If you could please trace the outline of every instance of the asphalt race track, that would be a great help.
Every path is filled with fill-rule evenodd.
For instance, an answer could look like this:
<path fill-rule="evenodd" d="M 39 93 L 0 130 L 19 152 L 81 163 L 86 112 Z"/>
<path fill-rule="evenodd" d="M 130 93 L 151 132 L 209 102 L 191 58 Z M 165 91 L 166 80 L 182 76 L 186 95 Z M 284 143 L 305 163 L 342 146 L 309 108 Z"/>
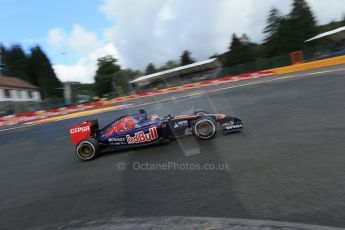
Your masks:
<path fill-rule="evenodd" d="M 345 70 L 339 71 L 345 65 L 326 69 L 339 69 L 335 72 L 323 72 L 305 76 L 283 78 L 276 76 L 194 90 L 188 93 L 184 92 L 129 102 L 134 105 L 145 103 L 144 108 L 150 113 L 184 114 L 200 109 L 210 112 L 228 113 L 241 117 L 245 126 L 244 132 L 225 135 L 219 134 L 210 141 L 202 142 L 189 137 L 166 144 L 105 154 L 91 162 L 80 162 L 75 155 L 73 146 L 70 142 L 67 127 L 87 119 L 99 119 L 101 127 L 123 113 L 138 111 L 139 106 L 116 111 L 0 132 L 0 229 L 18 229 L 77 228 L 89 223 L 105 222 L 113 218 L 196 217 L 211 217 L 282 221 L 318 225 L 345 227 Z M 182 170 L 182 164 L 195 164 L 230 165 L 230 170 Z M 172 163 L 181 170 L 137 170 L 138 165 L 147 163 L 164 164 Z"/>

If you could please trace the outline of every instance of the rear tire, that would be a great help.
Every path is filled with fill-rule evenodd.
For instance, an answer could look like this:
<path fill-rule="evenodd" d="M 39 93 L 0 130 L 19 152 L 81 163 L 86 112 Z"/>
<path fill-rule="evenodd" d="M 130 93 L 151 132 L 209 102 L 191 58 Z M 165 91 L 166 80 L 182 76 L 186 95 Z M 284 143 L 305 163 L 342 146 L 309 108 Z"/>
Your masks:
<path fill-rule="evenodd" d="M 206 140 L 211 139 L 215 135 L 217 130 L 215 121 L 211 118 L 207 117 L 202 117 L 198 119 L 197 119 L 193 125 L 193 134 L 197 137 L 202 140 Z"/>
<path fill-rule="evenodd" d="M 89 138 L 82 140 L 76 147 L 76 153 L 79 159 L 83 160 L 84 161 L 92 160 L 92 159 L 96 158 L 99 152 L 99 145 L 97 140 L 93 138 Z"/>

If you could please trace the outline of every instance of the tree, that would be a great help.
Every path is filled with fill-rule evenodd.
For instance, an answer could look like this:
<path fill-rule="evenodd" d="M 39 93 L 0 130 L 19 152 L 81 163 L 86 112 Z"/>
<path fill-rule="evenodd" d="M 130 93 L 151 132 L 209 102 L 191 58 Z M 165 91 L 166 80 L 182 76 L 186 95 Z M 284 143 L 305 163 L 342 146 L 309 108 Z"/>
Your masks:
<path fill-rule="evenodd" d="M 267 57 L 288 53 L 306 48 L 307 45 L 304 41 L 311 37 L 315 36 L 317 32 L 316 22 L 313 14 L 310 8 L 305 0 L 294 0 L 292 6 L 292 10 L 286 17 L 282 17 L 279 12 L 276 8 L 272 8 L 269 13 L 266 26 L 264 32 L 265 33 L 264 46 L 265 52 Z"/>
<path fill-rule="evenodd" d="M 26 55 L 22 49 L 19 45 L 15 45 L 8 49 L 7 49 L 3 46 L 0 47 L 1 54 L 2 74 L 8 76 L 12 77 L 16 77 L 24 80 L 29 81 L 27 74 L 28 68 L 28 59 Z"/>
<path fill-rule="evenodd" d="M 40 87 L 41 93 L 43 98 L 63 98 L 63 85 L 57 77 L 47 56 L 39 46 L 31 48 L 31 53 L 28 59 L 28 70 L 27 75 L 30 82 Z"/>
<path fill-rule="evenodd" d="M 126 70 L 121 70 L 116 73 L 114 78 L 115 84 L 115 90 L 118 95 L 127 95 L 131 93 L 132 92 L 132 88 L 129 82 L 130 81 L 140 74 L 140 72 L 135 70 L 129 69 L 124 69 Z"/>
<path fill-rule="evenodd" d="M 236 34 L 233 34 L 232 37 L 229 47 L 229 50 L 234 54 L 236 54 L 240 52 L 242 46 L 241 41 L 237 36 Z"/>
<path fill-rule="evenodd" d="M 281 23 L 281 21 L 283 18 L 277 8 L 273 7 L 269 12 L 269 13 L 268 17 L 266 21 L 267 24 L 264 30 L 265 37 L 264 41 L 269 41 L 276 35 L 279 30 Z"/>
<path fill-rule="evenodd" d="M 157 70 L 153 63 L 149 63 L 146 68 L 145 73 L 147 75 L 152 74 L 157 72 Z"/>
<path fill-rule="evenodd" d="M 318 32 L 319 33 L 321 33 L 336 29 L 340 27 L 345 26 L 345 19 L 342 21 L 332 21 L 328 23 L 323 25 L 317 26 Z"/>
<path fill-rule="evenodd" d="M 113 58 L 113 57 L 109 55 L 98 59 L 98 68 L 96 72 L 95 79 L 95 89 L 96 93 L 98 96 L 102 96 L 105 94 L 112 92 L 113 86 L 114 84 L 113 79 L 115 75 L 119 70 L 120 72 L 120 66 L 116 63 L 117 59 Z"/>
<path fill-rule="evenodd" d="M 270 11 L 267 18 L 266 22 L 267 24 L 264 30 L 265 38 L 264 37 L 263 49 L 266 57 L 270 57 L 284 53 L 289 52 L 287 51 L 286 42 L 287 39 L 290 35 L 290 26 L 286 17 L 281 16 L 281 15 L 278 9 L 273 7 Z"/>
<path fill-rule="evenodd" d="M 6 48 L 2 45 L 0 45 L 0 75 L 5 75 L 7 71 L 7 67 L 5 63 L 6 63 L 7 53 L 7 52 Z"/>
<path fill-rule="evenodd" d="M 72 93 L 72 98 L 74 101 L 83 100 L 88 100 L 95 96 L 94 89 L 94 84 L 84 83 L 74 82 L 70 82 L 70 85 Z"/>
<path fill-rule="evenodd" d="M 287 39 L 288 43 L 287 44 L 287 50 L 290 52 L 303 49 L 305 45 L 304 41 L 311 37 L 315 36 L 317 32 L 315 18 L 310 8 L 305 0 L 294 0 L 293 5 L 292 11 L 290 13 L 286 22 L 285 29 L 289 31 Z"/>
<path fill-rule="evenodd" d="M 213 55 L 209 57 L 209 59 L 216 58 L 218 58 L 220 55 L 218 53 L 214 53 Z"/>
<path fill-rule="evenodd" d="M 231 40 L 229 47 L 229 51 L 221 56 L 220 58 L 223 63 L 223 65 L 228 66 L 244 63 L 252 61 L 257 57 L 256 52 L 257 48 L 257 44 L 250 42 L 250 40 L 246 34 L 243 34 L 240 38 L 235 34 L 233 34 Z"/>
<path fill-rule="evenodd" d="M 163 66 L 161 66 L 159 70 L 162 71 L 171 69 L 175 68 L 179 66 L 177 61 L 173 60 L 171 60 L 167 61 Z"/>
<path fill-rule="evenodd" d="M 43 98 L 54 97 L 62 97 L 63 93 L 62 83 L 60 82 L 55 73 L 48 58 L 42 50 L 37 46 L 32 48 L 27 56 L 19 45 L 14 45 L 8 49 L 3 46 L 0 47 L 1 63 L 1 74 L 12 77 L 16 77 L 22 79 L 40 87 L 41 93 Z"/>
<path fill-rule="evenodd" d="M 236 54 L 240 48 L 239 48 L 241 45 L 240 39 L 238 38 L 236 34 L 232 34 L 229 47 L 228 46 L 229 51 L 228 51 L 223 54 L 219 56 L 219 58 L 223 64 L 223 66 L 229 66 L 235 64 L 236 64 Z"/>
<path fill-rule="evenodd" d="M 249 43 L 250 45 L 250 40 L 248 36 L 246 36 L 248 35 L 244 33 L 240 38 L 241 44 L 244 46 L 248 45 Z"/>
<path fill-rule="evenodd" d="M 195 61 L 191 56 L 191 52 L 187 50 L 186 50 L 184 51 L 183 52 L 183 53 L 180 58 L 180 66 L 188 65 L 194 63 Z"/>

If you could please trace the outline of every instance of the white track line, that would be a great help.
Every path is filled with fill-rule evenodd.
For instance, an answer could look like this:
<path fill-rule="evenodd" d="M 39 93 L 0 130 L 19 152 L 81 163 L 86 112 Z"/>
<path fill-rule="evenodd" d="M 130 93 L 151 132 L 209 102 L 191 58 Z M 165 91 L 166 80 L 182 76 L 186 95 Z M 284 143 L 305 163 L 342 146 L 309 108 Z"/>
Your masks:
<path fill-rule="evenodd" d="M 34 124 L 28 124 L 30 125 L 25 125 L 21 126 L 8 128 L 4 129 L 0 129 L 0 132 L 8 131 L 17 129 L 24 128 L 32 126 L 34 126 Z"/>

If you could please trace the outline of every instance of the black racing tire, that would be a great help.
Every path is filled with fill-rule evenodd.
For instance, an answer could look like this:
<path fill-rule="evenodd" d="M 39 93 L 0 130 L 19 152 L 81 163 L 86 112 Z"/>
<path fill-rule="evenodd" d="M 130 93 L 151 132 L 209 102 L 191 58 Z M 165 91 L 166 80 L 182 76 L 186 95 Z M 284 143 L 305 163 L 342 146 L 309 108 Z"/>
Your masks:
<path fill-rule="evenodd" d="M 217 128 L 216 123 L 212 118 L 208 117 L 201 117 L 194 122 L 192 127 L 193 133 L 198 139 L 204 140 L 208 140 L 214 137 L 217 131 Z"/>
<path fill-rule="evenodd" d="M 78 158 L 84 161 L 87 161 L 92 160 L 96 158 L 100 150 L 99 144 L 97 140 L 93 138 L 89 138 L 82 140 L 76 147 L 76 154 Z"/>
<path fill-rule="evenodd" d="M 208 113 L 204 111 L 195 111 L 194 115 L 195 113 L 195 116 L 206 116 Z"/>

